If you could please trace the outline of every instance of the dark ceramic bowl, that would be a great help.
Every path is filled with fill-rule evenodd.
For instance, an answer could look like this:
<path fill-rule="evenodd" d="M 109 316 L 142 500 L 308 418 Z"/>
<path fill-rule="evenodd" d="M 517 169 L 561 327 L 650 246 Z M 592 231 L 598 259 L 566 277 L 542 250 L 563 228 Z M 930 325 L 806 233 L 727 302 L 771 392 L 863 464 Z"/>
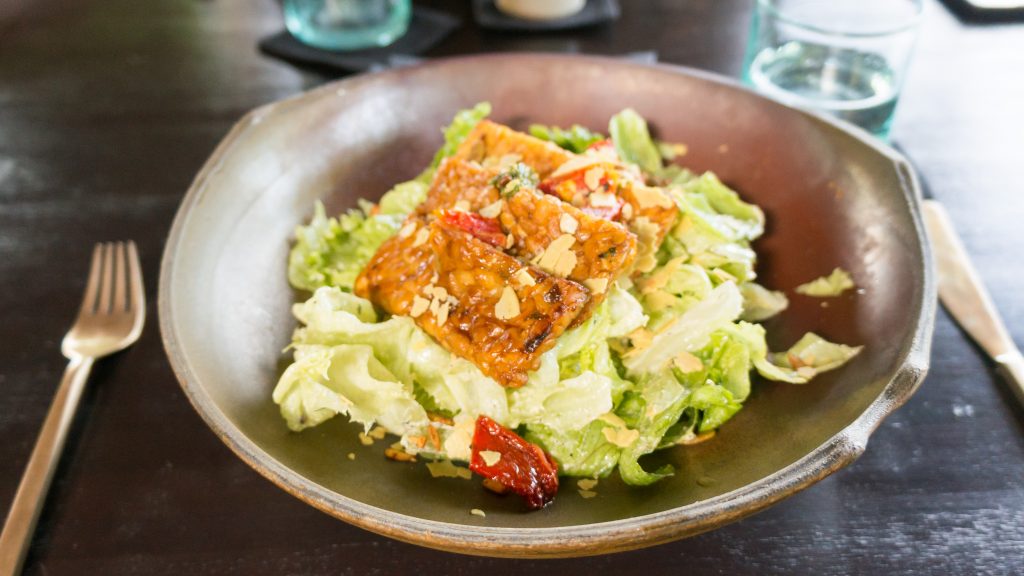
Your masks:
<path fill-rule="evenodd" d="M 166 352 L 189 399 L 216 434 L 249 465 L 292 494 L 330 514 L 374 532 L 426 546 L 473 554 L 526 557 L 589 555 L 643 547 L 712 529 L 769 506 L 854 461 L 864 450 L 872 430 L 913 392 L 926 372 L 936 295 L 914 176 L 896 152 L 861 133 L 765 99 L 723 78 L 679 68 L 574 56 L 502 55 L 453 59 L 341 81 L 250 112 L 225 138 L 196 178 L 175 219 L 161 270 L 159 312 Z M 696 170 L 711 170 L 768 213 L 768 232 L 757 245 L 762 282 L 791 292 L 791 307 L 768 325 L 772 348 L 786 348 L 808 329 L 843 343 L 867 345 L 853 362 L 802 387 L 760 381 L 742 411 L 711 441 L 658 453 L 650 464 L 671 461 L 678 474 L 649 488 L 627 488 L 615 478 L 600 481 L 597 498 L 583 500 L 568 481 L 552 507 L 526 514 L 517 498 L 499 498 L 466 479 L 432 479 L 423 465 L 398 464 L 382 457 L 382 445 L 361 447 L 354 427 L 340 418 L 302 433 L 289 433 L 270 397 L 294 323 L 288 309 L 297 296 L 286 283 L 286 258 L 294 226 L 308 218 L 315 200 L 322 198 L 333 212 L 354 205 L 357 197 L 376 198 L 395 183 L 418 174 L 440 143 L 440 129 L 457 110 L 485 99 L 493 103 L 495 119 L 521 128 L 533 122 L 605 128 L 609 116 L 629 105 L 647 117 L 659 137 L 689 146 L 682 163 Z M 838 267 L 850 270 L 862 291 L 827 301 L 792 295 L 792 288 Z M 469 514 L 472 507 L 487 511 L 486 519 Z"/>

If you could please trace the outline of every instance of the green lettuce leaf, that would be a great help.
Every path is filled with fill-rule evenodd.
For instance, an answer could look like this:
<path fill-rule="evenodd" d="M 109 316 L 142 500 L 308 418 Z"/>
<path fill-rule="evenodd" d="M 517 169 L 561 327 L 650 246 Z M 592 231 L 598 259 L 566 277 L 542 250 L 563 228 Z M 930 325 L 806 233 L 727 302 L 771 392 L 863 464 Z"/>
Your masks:
<path fill-rule="evenodd" d="M 531 424 L 526 427 L 525 439 L 541 446 L 558 462 L 560 475 L 584 477 L 605 477 L 615 468 L 620 457 L 621 448 L 607 441 L 602 431 L 612 425 L 598 418 L 581 428 L 560 433 L 539 424 Z"/>
<path fill-rule="evenodd" d="M 706 298 L 693 305 L 690 309 L 664 326 L 653 338 L 649 346 L 629 352 L 622 360 L 631 375 L 658 372 L 667 366 L 670 360 L 682 352 L 691 352 L 701 349 L 707 344 L 712 333 L 734 321 L 742 312 L 742 298 L 736 285 L 732 283 L 723 283 L 710 292 Z"/>
<path fill-rule="evenodd" d="M 532 381 L 509 393 L 509 407 L 512 424 L 540 424 L 557 433 L 563 433 L 580 429 L 612 409 L 612 382 L 609 378 L 587 370 L 578 376 L 566 379 L 553 379 L 547 383 Z"/>
<path fill-rule="evenodd" d="M 768 379 L 796 384 L 804 384 L 818 374 L 838 368 L 860 353 L 862 346 L 853 347 L 841 344 L 832 343 L 813 333 L 807 333 L 786 352 L 770 354 L 766 361 L 757 362 L 757 368 L 761 375 Z"/>
<path fill-rule="evenodd" d="M 612 117 L 609 124 L 609 132 L 617 153 L 622 160 L 635 164 L 641 168 L 644 172 L 652 175 L 660 173 L 662 166 L 662 160 L 661 155 L 649 132 L 646 121 L 635 110 L 627 108 Z"/>
<path fill-rule="evenodd" d="M 833 297 L 838 296 L 845 291 L 855 287 L 852 277 L 843 269 L 838 267 L 833 270 L 829 276 L 818 278 L 810 282 L 798 286 L 795 291 L 800 294 L 816 297 Z"/>
<path fill-rule="evenodd" d="M 416 401 L 411 387 L 400 382 L 375 356 L 372 347 L 364 345 L 341 345 L 337 346 L 297 345 L 294 351 L 295 361 L 285 371 L 274 390 L 273 397 L 290 429 L 297 431 L 316 425 L 338 414 L 345 414 L 353 421 L 361 423 L 367 431 L 376 423 L 399 435 L 422 429 L 428 422 L 426 412 Z"/>
<path fill-rule="evenodd" d="M 787 308 L 789 303 L 787 298 L 783 292 L 770 290 L 754 282 L 746 282 L 739 286 L 743 299 L 743 312 L 740 319 L 752 322 L 757 322 L 769 319 Z"/>
<path fill-rule="evenodd" d="M 590 145 L 605 139 L 602 134 L 590 131 L 586 128 L 576 124 L 567 129 L 554 126 L 547 126 L 539 124 L 534 124 L 529 127 L 529 133 L 535 137 L 555 144 L 564 149 L 577 153 L 583 153 Z"/>
<path fill-rule="evenodd" d="M 480 102 L 472 108 L 459 111 L 448 126 L 443 129 L 444 143 L 436 153 L 429 168 L 435 170 L 442 160 L 453 155 L 458 147 L 477 124 L 491 114 L 491 105 L 487 102 Z"/>
<path fill-rule="evenodd" d="M 646 470 L 638 463 L 641 457 L 657 449 L 668 430 L 679 421 L 689 402 L 689 391 L 676 380 L 670 371 L 664 370 L 658 373 L 649 374 L 641 379 L 639 393 L 630 393 L 616 411 L 628 428 L 637 432 L 635 439 L 622 449 L 618 463 L 620 476 L 627 485 L 646 486 L 674 473 L 672 467 L 667 465 L 653 471 Z"/>
<path fill-rule="evenodd" d="M 429 189 L 429 180 L 416 179 L 398 184 L 382 196 L 378 206 L 380 214 L 389 215 L 393 214 L 406 216 L 425 200 Z"/>
<path fill-rule="evenodd" d="M 398 231 L 404 216 L 393 214 L 381 214 L 370 216 L 360 209 L 351 210 L 337 218 L 327 218 L 322 203 L 317 202 L 313 217 L 308 225 L 298 227 L 295 232 L 296 242 L 289 255 L 288 278 L 293 287 L 311 292 L 322 286 L 335 286 L 351 292 L 356 277 L 382 243 Z"/>

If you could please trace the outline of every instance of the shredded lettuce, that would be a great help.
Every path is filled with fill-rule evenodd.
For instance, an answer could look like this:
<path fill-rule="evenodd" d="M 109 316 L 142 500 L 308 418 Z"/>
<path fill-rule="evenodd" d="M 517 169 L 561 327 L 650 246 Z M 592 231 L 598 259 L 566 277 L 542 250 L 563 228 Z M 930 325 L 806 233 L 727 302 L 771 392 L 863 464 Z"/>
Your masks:
<path fill-rule="evenodd" d="M 656 174 L 662 169 L 662 158 L 657 146 L 652 139 L 646 122 L 635 110 L 627 108 L 612 117 L 609 123 L 609 132 L 618 156 L 624 161 L 635 164 L 641 168 L 645 173 Z"/>
<path fill-rule="evenodd" d="M 796 384 L 804 384 L 818 374 L 838 368 L 860 353 L 862 346 L 853 347 L 841 344 L 832 343 L 813 333 L 807 333 L 786 352 L 769 354 L 766 361 L 757 363 L 757 370 L 766 378 Z"/>
<path fill-rule="evenodd" d="M 312 219 L 307 225 L 298 227 L 295 232 L 296 242 L 289 255 L 288 278 L 293 287 L 311 292 L 322 286 L 336 286 L 351 292 L 356 277 L 382 243 L 399 230 L 403 216 L 381 214 L 369 216 L 361 209 L 354 209 L 336 218 L 327 218 L 323 204 L 317 202 Z"/>
<path fill-rule="evenodd" d="M 743 299 L 743 311 L 741 318 L 746 321 L 757 322 L 766 320 L 777 315 L 788 307 L 788 299 L 783 292 L 770 290 L 755 282 L 747 282 L 739 286 Z"/>
<path fill-rule="evenodd" d="M 818 278 L 810 282 L 798 286 L 795 291 L 800 294 L 816 297 L 833 297 L 838 296 L 847 290 L 856 287 L 848 272 L 841 268 L 837 267 L 827 276 Z"/>

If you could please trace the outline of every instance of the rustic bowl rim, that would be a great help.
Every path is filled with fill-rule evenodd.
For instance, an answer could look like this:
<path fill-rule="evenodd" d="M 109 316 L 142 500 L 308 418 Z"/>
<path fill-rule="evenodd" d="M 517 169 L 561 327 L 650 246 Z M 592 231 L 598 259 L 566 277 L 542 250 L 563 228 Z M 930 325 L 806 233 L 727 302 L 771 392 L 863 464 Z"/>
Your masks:
<path fill-rule="evenodd" d="M 930 247 L 921 218 L 921 192 L 916 175 L 903 155 L 862 130 L 814 112 L 799 111 L 845 132 L 890 161 L 909 206 L 917 240 L 922 250 L 923 289 L 921 307 L 907 356 L 885 388 L 859 417 L 812 452 L 777 472 L 725 494 L 658 513 L 605 522 L 571 526 L 535 528 L 483 527 L 434 521 L 396 513 L 353 500 L 313 482 L 280 463 L 243 434 L 216 405 L 195 376 L 178 340 L 171 297 L 171 271 L 187 219 L 204 193 L 206 181 L 247 130 L 278 109 L 327 92 L 356 90 L 362 83 L 408 73 L 408 67 L 342 79 L 254 109 L 241 118 L 218 145 L 191 184 L 175 216 L 161 261 L 158 300 L 158 316 L 163 343 L 173 370 L 191 404 L 217 436 L 244 462 L 287 492 L 326 513 L 367 530 L 410 543 L 465 554 L 506 557 L 573 557 L 624 551 L 655 545 L 705 532 L 754 513 L 796 493 L 855 461 L 865 450 L 869 437 L 883 419 L 908 400 L 927 373 L 936 308 L 936 287 Z M 650 68 L 694 77 L 747 92 L 783 105 L 787 105 L 756 93 L 736 80 L 713 73 L 675 65 L 630 63 L 608 57 L 553 54 L 487 54 L 435 59 L 411 68 L 456 66 L 482 60 L 493 66 L 514 65 L 537 59 L 549 59 L 553 64 L 568 65 L 581 62 Z"/>

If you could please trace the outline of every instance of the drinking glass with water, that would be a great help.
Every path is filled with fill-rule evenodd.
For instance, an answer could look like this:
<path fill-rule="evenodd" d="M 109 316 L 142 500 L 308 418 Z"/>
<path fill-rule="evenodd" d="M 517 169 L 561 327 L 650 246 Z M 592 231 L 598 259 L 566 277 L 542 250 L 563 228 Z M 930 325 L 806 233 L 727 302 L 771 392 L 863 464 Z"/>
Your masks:
<path fill-rule="evenodd" d="M 898 98 L 915 42 L 922 11 L 922 0 L 757 0 L 744 67 L 744 80 L 760 91 L 789 104 L 831 114 L 859 126 L 883 139 L 887 139 Z"/>
<path fill-rule="evenodd" d="M 387 46 L 406 33 L 411 16 L 411 0 L 283 0 L 283 7 L 286 26 L 289 32 L 303 42 L 319 48 L 334 50 L 354 50 Z"/>

